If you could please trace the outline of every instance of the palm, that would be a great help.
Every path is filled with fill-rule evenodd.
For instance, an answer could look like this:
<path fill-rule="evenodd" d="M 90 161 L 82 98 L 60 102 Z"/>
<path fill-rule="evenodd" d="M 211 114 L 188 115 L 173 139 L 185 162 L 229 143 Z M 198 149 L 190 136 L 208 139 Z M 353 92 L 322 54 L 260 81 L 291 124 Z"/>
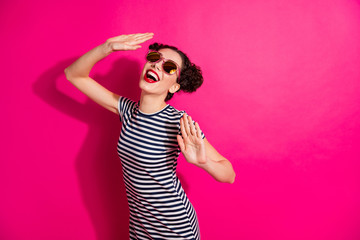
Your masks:
<path fill-rule="evenodd" d="M 188 162 L 194 164 L 202 164 L 206 163 L 205 145 L 201 135 L 201 131 L 198 123 L 193 124 L 191 117 L 184 114 L 184 115 L 180 121 L 181 130 L 182 136 L 178 135 L 177 139 L 180 147 L 181 151 Z"/>
<path fill-rule="evenodd" d="M 112 51 L 136 50 L 142 46 L 140 44 L 152 38 L 154 34 L 152 33 L 141 33 L 143 34 L 138 34 L 122 35 L 111 38 L 109 38 L 106 42 L 107 47 Z"/>

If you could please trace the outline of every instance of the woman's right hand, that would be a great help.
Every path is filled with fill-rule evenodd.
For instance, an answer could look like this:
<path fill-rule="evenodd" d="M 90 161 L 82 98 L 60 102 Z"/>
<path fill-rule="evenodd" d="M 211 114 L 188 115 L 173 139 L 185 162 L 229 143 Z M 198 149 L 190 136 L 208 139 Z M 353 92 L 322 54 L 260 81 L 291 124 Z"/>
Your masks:
<path fill-rule="evenodd" d="M 139 34 L 122 35 L 111 38 L 110 38 L 106 41 L 104 45 L 105 47 L 105 52 L 109 54 L 116 51 L 120 51 L 135 50 L 142 47 L 141 46 L 140 44 L 144 42 L 153 38 L 154 33 L 141 33 Z"/>

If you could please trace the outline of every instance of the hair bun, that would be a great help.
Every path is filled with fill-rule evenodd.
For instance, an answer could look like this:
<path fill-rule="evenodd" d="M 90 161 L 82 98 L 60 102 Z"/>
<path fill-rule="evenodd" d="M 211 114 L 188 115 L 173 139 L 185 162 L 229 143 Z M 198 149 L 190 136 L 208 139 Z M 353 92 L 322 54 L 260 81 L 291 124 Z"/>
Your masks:
<path fill-rule="evenodd" d="M 202 71 L 201 71 L 200 67 L 196 66 L 195 64 L 191 63 L 190 66 L 185 69 L 181 72 L 179 83 L 180 85 L 180 89 L 185 92 L 194 92 L 202 85 L 203 81 Z"/>

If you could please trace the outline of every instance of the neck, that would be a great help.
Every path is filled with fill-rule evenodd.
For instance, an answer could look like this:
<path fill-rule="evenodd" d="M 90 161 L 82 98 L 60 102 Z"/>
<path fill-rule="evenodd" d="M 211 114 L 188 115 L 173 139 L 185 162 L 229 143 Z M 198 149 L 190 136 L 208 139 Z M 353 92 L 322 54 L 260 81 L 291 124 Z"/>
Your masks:
<path fill-rule="evenodd" d="M 149 114 L 157 112 L 163 109 L 167 104 L 164 100 L 164 96 L 160 96 L 145 94 L 147 93 L 142 92 L 140 98 L 140 104 L 139 108 L 141 112 Z"/>

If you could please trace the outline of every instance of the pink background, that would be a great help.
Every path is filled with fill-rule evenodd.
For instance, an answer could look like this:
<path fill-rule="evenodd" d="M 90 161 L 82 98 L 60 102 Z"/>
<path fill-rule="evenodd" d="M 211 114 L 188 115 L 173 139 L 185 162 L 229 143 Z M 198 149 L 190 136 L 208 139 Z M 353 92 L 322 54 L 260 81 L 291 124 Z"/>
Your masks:
<path fill-rule="evenodd" d="M 183 158 L 179 159 L 179 176 L 189 197 L 197 211 L 203 239 L 282 240 L 294 239 L 323 240 L 360 240 L 360 1 L 346 0 L 312 0 L 194 1 L 72 1 L 27 1 L 7 0 L 0 2 L 1 82 L 0 207 L 0 239 L 127 239 L 128 210 L 116 146 L 120 128 L 118 117 L 90 101 L 65 79 L 63 70 L 85 52 L 102 43 L 108 38 L 122 34 L 142 32 L 154 32 L 156 41 L 180 46 L 204 71 L 205 84 L 194 94 L 178 94 L 170 103 L 178 109 L 185 110 L 197 120 L 211 143 L 231 161 L 237 174 L 234 185 L 218 183 L 203 171 L 188 164 Z M 148 42 L 138 51 L 115 53 L 97 64 L 91 73 L 92 77 L 114 92 L 137 100 L 139 96 L 138 80 Z"/>

